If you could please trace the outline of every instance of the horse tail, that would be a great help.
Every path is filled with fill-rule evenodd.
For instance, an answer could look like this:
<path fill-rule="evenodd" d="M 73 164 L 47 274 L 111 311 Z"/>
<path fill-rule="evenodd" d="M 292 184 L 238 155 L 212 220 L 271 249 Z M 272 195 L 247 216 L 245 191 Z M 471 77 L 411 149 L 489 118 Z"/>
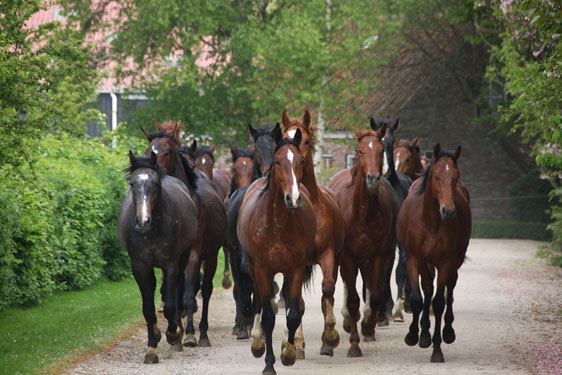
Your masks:
<path fill-rule="evenodd" d="M 306 265 L 305 268 L 305 275 L 304 279 L 303 284 L 306 290 L 310 290 L 312 285 L 313 276 L 314 266 L 312 265 Z"/>

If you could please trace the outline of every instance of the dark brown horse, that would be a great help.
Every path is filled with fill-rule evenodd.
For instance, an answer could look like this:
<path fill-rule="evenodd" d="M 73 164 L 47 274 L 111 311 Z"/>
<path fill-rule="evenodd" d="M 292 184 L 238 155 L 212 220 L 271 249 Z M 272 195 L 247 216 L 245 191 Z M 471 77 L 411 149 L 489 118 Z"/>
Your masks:
<path fill-rule="evenodd" d="M 253 159 L 253 153 L 248 150 L 238 149 L 232 146 L 230 146 L 232 157 L 232 168 L 231 172 L 232 176 L 230 189 L 229 196 L 237 189 L 249 185 L 252 181 Z"/>
<path fill-rule="evenodd" d="M 455 333 L 451 325 L 454 319 L 453 310 L 453 292 L 458 276 L 458 270 L 464 261 L 471 233 L 471 217 L 469 193 L 459 178 L 460 173 L 457 167 L 457 161 L 462 153 L 460 145 L 454 154 L 442 151 L 438 143 L 433 151 L 434 161 L 425 171 L 423 176 L 414 182 L 410 193 L 402 205 L 397 222 L 397 233 L 400 241 L 406 248 L 406 265 L 412 290 L 411 303 L 414 317 L 404 341 L 411 346 L 419 342 L 420 347 L 427 348 L 433 343 L 431 362 L 445 362 L 441 348 L 441 319 L 445 306 L 444 292 L 447 287 L 447 310 L 444 318 L 443 339 L 447 344 L 455 341 Z M 437 268 L 437 288 L 433 301 L 433 310 L 435 317 L 435 328 L 432 340 L 430 332 L 429 308 L 432 301 L 434 272 L 433 267 Z M 419 317 L 422 310 L 421 325 L 421 334 L 418 338 L 418 327 Z M 420 275 L 424 296 L 421 295 L 419 281 Z"/>
<path fill-rule="evenodd" d="M 416 137 L 410 141 L 402 138 L 396 145 L 394 151 L 394 159 L 396 172 L 403 174 L 414 180 L 419 176 L 424 169 L 421 162 L 420 148 L 418 144 L 420 138 Z"/>
<path fill-rule="evenodd" d="M 204 177 L 216 183 L 222 190 L 225 204 L 226 204 L 229 191 L 229 177 L 225 175 L 224 171 L 213 169 L 214 159 L 212 152 L 214 152 L 215 147 L 213 144 L 210 156 L 212 163 L 202 163 L 205 164 L 210 165 L 210 169 L 201 169 L 197 163 L 197 154 L 199 151 L 195 140 L 189 147 L 181 147 L 181 139 L 180 134 L 182 122 L 179 119 L 177 122 L 167 121 L 161 124 L 155 121 L 154 122 L 159 131 L 165 131 L 177 141 L 178 150 L 183 151 L 180 155 L 190 155 L 187 161 L 190 166 L 196 166 L 199 177 Z M 223 246 L 224 260 L 224 265 L 222 285 L 225 289 L 231 288 L 232 283 L 230 277 L 230 269 L 229 254 L 227 248 Z M 213 180 L 214 172 L 217 171 L 221 175 Z M 201 159 L 198 163 L 202 164 Z M 229 174 L 227 170 L 225 174 Z"/>
<path fill-rule="evenodd" d="M 172 133 L 163 130 L 152 134 L 145 133 L 150 143 L 146 152 L 154 152 L 158 157 L 158 162 L 165 168 L 167 173 L 179 179 L 186 184 L 198 210 L 198 231 L 194 240 L 188 263 L 185 272 L 186 285 L 184 299 L 187 315 L 186 336 L 184 340 L 184 346 L 197 346 L 197 340 L 194 335 L 193 315 L 196 309 L 196 295 L 200 286 L 203 299 L 203 305 L 201 319 L 199 327 L 200 333 L 199 346 L 211 346 L 207 335 L 208 325 L 208 306 L 213 288 L 212 282 L 216 269 L 218 251 L 225 241 L 226 223 L 226 214 L 222 192 L 215 183 L 206 179 L 200 178 L 194 184 L 192 180 L 196 175 L 190 179 L 186 171 L 192 170 L 193 160 L 186 160 L 178 151 L 178 144 Z M 200 267 L 204 261 L 204 267 L 202 284 L 200 280 Z"/>
<path fill-rule="evenodd" d="M 360 270 L 367 290 L 367 294 L 364 316 L 361 326 L 363 335 L 366 341 L 374 341 L 377 312 L 382 302 L 387 298 L 390 291 L 385 288 L 383 296 L 382 280 L 387 259 L 393 257 L 396 245 L 396 238 L 394 225 L 399 205 L 397 194 L 387 180 L 382 176 L 383 154 L 384 147 L 381 141 L 386 132 L 386 123 L 376 132 L 366 130 L 361 132 L 354 126 L 354 131 L 357 139 L 356 154 L 356 164 L 351 170 L 347 169 L 335 175 L 329 185 L 335 192 L 343 214 L 346 234 L 344 248 L 339 258 L 340 272 L 344 283 L 346 299 L 343 312 L 344 318 L 344 328 L 351 333 L 350 340 L 351 346 L 348 351 L 348 357 L 358 357 L 363 355 L 359 346 L 360 339 L 357 328 L 360 300 L 355 287 L 358 268 Z"/>
<path fill-rule="evenodd" d="M 317 225 L 314 251 L 307 255 L 306 261 L 308 265 L 319 264 L 323 273 L 322 286 L 322 297 L 321 304 L 324 317 L 324 330 L 322 336 L 321 354 L 333 356 L 333 349 L 339 345 L 339 335 L 335 327 L 336 320 L 333 312 L 335 287 L 338 269 L 336 259 L 340 255 L 345 237 L 345 230 L 341 211 L 333 192 L 325 187 L 317 185 L 314 172 L 313 155 L 316 139 L 314 135 L 309 111 L 305 110 L 302 122 L 297 119 L 289 119 L 286 110 L 282 114 L 282 122 L 284 129 L 284 137 L 292 139 L 299 129 L 302 134 L 301 148 L 304 159 L 302 183 L 307 188 L 314 211 Z M 297 354 L 298 358 L 304 358 L 304 338 L 297 337 Z M 299 335 L 303 331 L 299 329 Z"/>
<path fill-rule="evenodd" d="M 284 365 L 293 365 L 296 359 L 295 333 L 300 324 L 303 311 L 301 307 L 301 295 L 305 274 L 306 255 L 313 251 L 316 223 L 312 205 L 304 187 L 300 183 L 303 172 L 304 158 L 299 148 L 302 136 L 300 130 L 296 130 L 293 140 L 283 139 L 280 129 L 276 128 L 275 139 L 274 162 L 267 177 L 255 181 L 248 189 L 239 212 L 237 228 L 238 238 L 248 257 L 249 268 L 263 312 L 260 323 L 260 309 L 256 311 L 252 335 L 254 339 L 251 350 L 256 358 L 264 354 L 263 331 L 265 331 L 267 351 L 263 374 L 275 374 L 274 364 L 275 360 L 272 345 L 272 334 L 275 323 L 275 316 L 270 302 L 272 281 L 276 273 L 283 273 L 288 287 L 288 293 L 286 301 L 286 314 L 288 333 L 288 340 L 283 342 L 281 360 Z"/>
<path fill-rule="evenodd" d="M 214 156 L 215 148 L 216 150 L 214 143 L 209 147 L 198 147 L 195 154 L 195 166 L 204 172 L 208 179 L 216 183 L 222 189 L 225 199 L 228 195 L 230 190 L 230 182 L 232 177 L 228 171 L 214 168 L 215 161 Z"/>
<path fill-rule="evenodd" d="M 157 323 L 154 301 L 154 293 L 156 285 L 154 267 L 161 268 L 165 277 L 166 291 L 167 296 L 163 312 L 168 322 L 166 336 L 169 343 L 181 347 L 181 336 L 183 332 L 179 312 L 182 308 L 183 270 L 187 262 L 192 244 L 197 232 L 197 209 L 184 184 L 176 178 L 166 175 L 162 167 L 158 165 L 156 155 L 152 152 L 149 158 L 136 158 L 129 152 L 130 166 L 127 170 L 130 174 L 129 182 L 130 187 L 119 211 L 117 228 L 119 239 L 131 258 L 131 267 L 142 296 L 142 308 L 147 327 L 149 348 L 144 358 L 145 363 L 159 363 L 156 348 L 161 336 Z"/>

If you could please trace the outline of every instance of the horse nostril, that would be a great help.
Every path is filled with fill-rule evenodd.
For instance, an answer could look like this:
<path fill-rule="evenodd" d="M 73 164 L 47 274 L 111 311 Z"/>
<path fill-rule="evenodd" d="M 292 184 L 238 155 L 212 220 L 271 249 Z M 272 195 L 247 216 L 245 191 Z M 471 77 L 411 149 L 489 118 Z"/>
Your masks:
<path fill-rule="evenodd" d="M 301 201 L 301 197 L 299 196 L 297 200 L 297 205 L 299 205 L 300 207 Z"/>
<path fill-rule="evenodd" d="M 291 207 L 292 203 L 292 199 L 291 194 L 287 194 L 285 197 L 286 204 L 290 207 Z"/>
<path fill-rule="evenodd" d="M 446 207 L 442 207 L 442 214 L 445 216 L 447 214 L 447 210 Z"/>
<path fill-rule="evenodd" d="M 455 206 L 451 212 L 451 215 L 453 218 L 456 214 L 456 208 Z"/>

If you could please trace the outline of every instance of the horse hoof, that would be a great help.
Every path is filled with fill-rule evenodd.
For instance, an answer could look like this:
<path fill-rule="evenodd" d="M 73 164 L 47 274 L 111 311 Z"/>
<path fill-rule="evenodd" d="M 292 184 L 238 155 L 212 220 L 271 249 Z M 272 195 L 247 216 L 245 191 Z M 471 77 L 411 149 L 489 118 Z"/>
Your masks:
<path fill-rule="evenodd" d="M 262 371 L 262 375 L 275 375 L 277 374 L 273 367 L 271 368 L 267 368 L 267 367 Z"/>
<path fill-rule="evenodd" d="M 254 341 L 251 347 L 251 349 L 252 353 L 255 358 L 260 358 L 265 352 L 265 347 L 264 342 L 255 338 L 254 337 Z"/>
<path fill-rule="evenodd" d="M 448 344 L 450 344 L 454 342 L 456 338 L 455 332 L 453 328 L 447 329 L 449 328 L 445 328 L 444 330 L 443 328 L 443 341 Z"/>
<path fill-rule="evenodd" d="M 156 354 L 156 349 L 151 347 L 152 348 L 149 348 L 145 356 L 144 360 L 144 364 L 155 364 L 159 363 L 159 359 L 157 353 Z"/>
<path fill-rule="evenodd" d="M 333 348 L 330 347 L 325 344 L 322 344 L 320 351 L 320 354 L 323 355 L 333 357 Z"/>
<path fill-rule="evenodd" d="M 360 346 L 351 346 L 348 351 L 347 356 L 347 357 L 351 358 L 355 358 L 362 357 L 363 355 L 361 349 L 358 347 Z"/>
<path fill-rule="evenodd" d="M 179 342 L 180 342 L 181 338 L 182 332 L 179 326 L 178 326 L 175 333 L 174 333 L 167 331 L 166 332 L 166 338 L 168 343 L 173 346 Z"/>
<path fill-rule="evenodd" d="M 297 355 L 296 350 L 294 345 L 287 343 L 284 347 L 281 354 L 281 360 L 283 365 L 286 366 L 291 366 L 295 363 Z M 303 356 L 304 356 L 304 351 L 302 352 Z"/>
<path fill-rule="evenodd" d="M 236 339 L 239 340 L 246 340 L 250 338 L 248 331 L 244 329 L 241 329 L 236 336 L 237 336 Z"/>
<path fill-rule="evenodd" d="M 303 349 L 296 349 L 296 359 L 299 360 L 304 360 L 305 358 L 305 350 Z"/>
<path fill-rule="evenodd" d="M 232 335 L 236 336 L 240 333 L 241 329 L 236 325 L 235 325 L 232 330 Z"/>
<path fill-rule="evenodd" d="M 199 341 L 198 346 L 201 347 L 211 347 L 211 344 L 209 339 L 207 338 L 200 338 Z"/>
<path fill-rule="evenodd" d="M 392 317 L 393 322 L 403 323 L 405 321 L 403 315 L 400 311 L 395 312 Z"/>
<path fill-rule="evenodd" d="M 419 340 L 419 344 L 420 348 L 427 348 L 431 346 L 431 334 L 428 332 L 426 332 L 422 331 Z"/>
<path fill-rule="evenodd" d="M 381 320 L 377 322 L 377 326 L 380 327 L 384 327 L 389 326 L 389 321 L 387 317 L 386 319 L 386 315 L 384 319 L 385 320 Z"/>
<path fill-rule="evenodd" d="M 156 324 L 154 324 L 153 329 L 154 335 L 157 342 L 161 342 L 160 341 L 162 337 L 160 329 L 158 328 Z"/>
<path fill-rule="evenodd" d="M 442 352 L 434 352 L 431 357 L 431 363 L 443 363 L 445 362 L 444 359 Z"/>
<path fill-rule="evenodd" d="M 376 340 L 374 335 L 370 336 L 364 336 L 363 339 L 364 342 L 372 342 L 376 341 Z"/>
<path fill-rule="evenodd" d="M 323 347 L 324 345 L 330 348 L 335 348 L 339 345 L 340 339 L 338 331 L 335 329 L 331 329 L 333 330 L 329 330 L 324 333 L 323 333 L 322 337 Z"/>
<path fill-rule="evenodd" d="M 197 341 L 196 337 L 192 334 L 187 334 L 184 340 L 183 345 L 183 346 L 188 347 L 197 347 Z"/>
<path fill-rule="evenodd" d="M 230 278 L 230 272 L 225 272 L 223 275 L 222 286 L 224 289 L 228 289 L 232 286 L 232 282 Z"/>
<path fill-rule="evenodd" d="M 373 326 L 371 326 L 365 323 L 365 321 L 364 319 L 361 323 L 361 334 L 364 336 L 374 336 L 375 332 L 375 327 Z"/>
<path fill-rule="evenodd" d="M 349 317 L 344 317 L 343 324 L 343 328 L 346 333 L 350 333 L 351 332 L 351 328 L 350 321 Z"/>
<path fill-rule="evenodd" d="M 405 337 L 405 343 L 409 346 L 415 346 L 418 342 L 419 338 L 417 334 L 408 333 Z"/>

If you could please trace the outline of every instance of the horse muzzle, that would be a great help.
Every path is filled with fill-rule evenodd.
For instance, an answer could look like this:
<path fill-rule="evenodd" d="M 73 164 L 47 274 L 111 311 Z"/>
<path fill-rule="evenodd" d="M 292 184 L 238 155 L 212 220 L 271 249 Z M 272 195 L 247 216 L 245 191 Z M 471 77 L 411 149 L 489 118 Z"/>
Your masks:
<path fill-rule="evenodd" d="M 136 221 L 135 229 L 138 231 L 142 233 L 148 232 L 151 228 L 151 220 L 150 216 L 143 218 L 137 216 Z"/>
<path fill-rule="evenodd" d="M 290 194 L 285 195 L 285 200 L 286 206 L 290 209 L 296 209 L 300 207 L 302 200 L 300 195 L 299 193 L 296 197 L 295 195 L 290 193 Z"/>
<path fill-rule="evenodd" d="M 455 206 L 449 207 L 449 208 L 445 206 L 441 206 L 440 211 L 441 219 L 444 220 L 449 220 L 455 217 L 456 215 L 456 208 Z"/>
<path fill-rule="evenodd" d="M 378 174 L 367 174 L 366 177 L 366 183 L 368 190 L 372 191 L 378 189 L 378 188 L 380 181 L 381 176 L 380 173 L 376 173 Z"/>

